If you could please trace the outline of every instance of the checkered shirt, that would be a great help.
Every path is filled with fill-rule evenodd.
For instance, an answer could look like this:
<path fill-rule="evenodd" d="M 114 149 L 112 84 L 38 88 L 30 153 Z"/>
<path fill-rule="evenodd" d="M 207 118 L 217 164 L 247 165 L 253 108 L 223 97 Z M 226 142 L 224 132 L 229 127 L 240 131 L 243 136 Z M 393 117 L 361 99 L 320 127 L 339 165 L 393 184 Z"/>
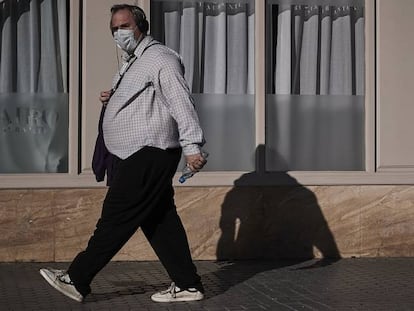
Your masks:
<path fill-rule="evenodd" d="M 150 146 L 164 149 L 182 147 L 185 155 L 200 153 L 200 148 L 204 143 L 203 134 L 188 86 L 184 78 L 184 68 L 180 57 L 176 52 L 161 44 L 150 36 L 146 36 L 139 44 L 132 58 L 124 62 L 119 74 L 117 73 L 113 82 L 113 87 L 116 88 L 108 103 L 103 122 L 103 133 L 105 143 L 109 151 L 122 159 L 125 159 L 145 146 Z"/>

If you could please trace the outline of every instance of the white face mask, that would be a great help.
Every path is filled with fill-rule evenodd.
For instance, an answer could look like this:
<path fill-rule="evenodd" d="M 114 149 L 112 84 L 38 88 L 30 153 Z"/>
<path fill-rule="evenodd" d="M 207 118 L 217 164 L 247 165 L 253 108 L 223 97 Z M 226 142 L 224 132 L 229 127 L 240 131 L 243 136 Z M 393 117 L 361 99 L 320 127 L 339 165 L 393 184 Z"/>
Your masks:
<path fill-rule="evenodd" d="M 120 48 L 128 53 L 132 53 L 135 49 L 139 43 L 140 39 L 136 39 L 134 33 L 136 31 L 129 29 L 118 29 L 118 30 L 114 32 L 113 36 L 116 43 Z"/>

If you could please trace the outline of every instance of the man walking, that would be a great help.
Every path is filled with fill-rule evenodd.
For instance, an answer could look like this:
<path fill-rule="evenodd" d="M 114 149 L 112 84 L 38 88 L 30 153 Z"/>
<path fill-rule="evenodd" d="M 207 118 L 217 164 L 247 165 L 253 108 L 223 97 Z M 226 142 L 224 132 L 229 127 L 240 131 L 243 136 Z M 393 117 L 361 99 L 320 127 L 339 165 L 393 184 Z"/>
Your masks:
<path fill-rule="evenodd" d="M 183 75 L 183 65 L 177 53 L 147 35 L 148 25 L 145 14 L 139 7 L 125 4 L 112 6 L 110 27 L 116 44 L 125 52 L 125 61 L 119 73 L 115 76 L 112 90 L 100 92 L 100 100 L 106 107 L 103 123 L 103 133 L 105 144 L 114 157 L 113 177 L 103 204 L 102 213 L 86 249 L 77 255 L 67 271 L 51 269 L 41 269 L 40 273 L 53 287 L 69 297 L 80 302 L 91 292 L 90 284 L 95 276 L 115 255 L 136 231 L 140 226 L 173 282 L 167 290 L 152 295 L 151 300 L 158 302 L 191 301 L 203 299 L 203 286 L 192 260 L 185 231 L 176 210 L 172 182 L 182 151 L 188 165 L 192 171 L 199 171 L 206 163 L 200 149 L 204 142 L 203 136 L 186 81 Z"/>

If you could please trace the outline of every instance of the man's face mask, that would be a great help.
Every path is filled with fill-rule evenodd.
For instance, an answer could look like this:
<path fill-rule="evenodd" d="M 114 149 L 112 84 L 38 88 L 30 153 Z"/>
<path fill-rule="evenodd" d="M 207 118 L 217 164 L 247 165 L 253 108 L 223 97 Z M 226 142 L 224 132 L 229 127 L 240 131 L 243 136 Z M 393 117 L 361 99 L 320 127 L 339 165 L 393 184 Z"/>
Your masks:
<path fill-rule="evenodd" d="M 114 32 L 113 36 L 116 43 L 120 48 L 130 54 L 134 51 L 137 46 L 139 42 L 139 39 L 136 39 L 134 34 L 135 30 L 133 29 L 119 29 Z"/>

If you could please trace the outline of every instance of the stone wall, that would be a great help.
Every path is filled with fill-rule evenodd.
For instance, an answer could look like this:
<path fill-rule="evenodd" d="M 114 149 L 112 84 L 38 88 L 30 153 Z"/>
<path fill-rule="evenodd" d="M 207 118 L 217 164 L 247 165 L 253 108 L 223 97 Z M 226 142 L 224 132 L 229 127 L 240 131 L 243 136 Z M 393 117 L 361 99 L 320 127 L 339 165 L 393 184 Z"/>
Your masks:
<path fill-rule="evenodd" d="M 316 186 L 306 187 L 298 185 L 278 187 L 176 187 L 176 203 L 189 237 L 192 252 L 194 259 L 245 259 L 249 258 L 322 257 L 414 256 L 414 186 Z M 85 247 L 99 217 L 102 202 L 106 193 L 106 189 L 53 189 L 29 190 L 0 190 L 0 261 L 69 261 Z M 157 258 L 139 230 L 114 259 L 119 260 L 150 260 Z"/>

